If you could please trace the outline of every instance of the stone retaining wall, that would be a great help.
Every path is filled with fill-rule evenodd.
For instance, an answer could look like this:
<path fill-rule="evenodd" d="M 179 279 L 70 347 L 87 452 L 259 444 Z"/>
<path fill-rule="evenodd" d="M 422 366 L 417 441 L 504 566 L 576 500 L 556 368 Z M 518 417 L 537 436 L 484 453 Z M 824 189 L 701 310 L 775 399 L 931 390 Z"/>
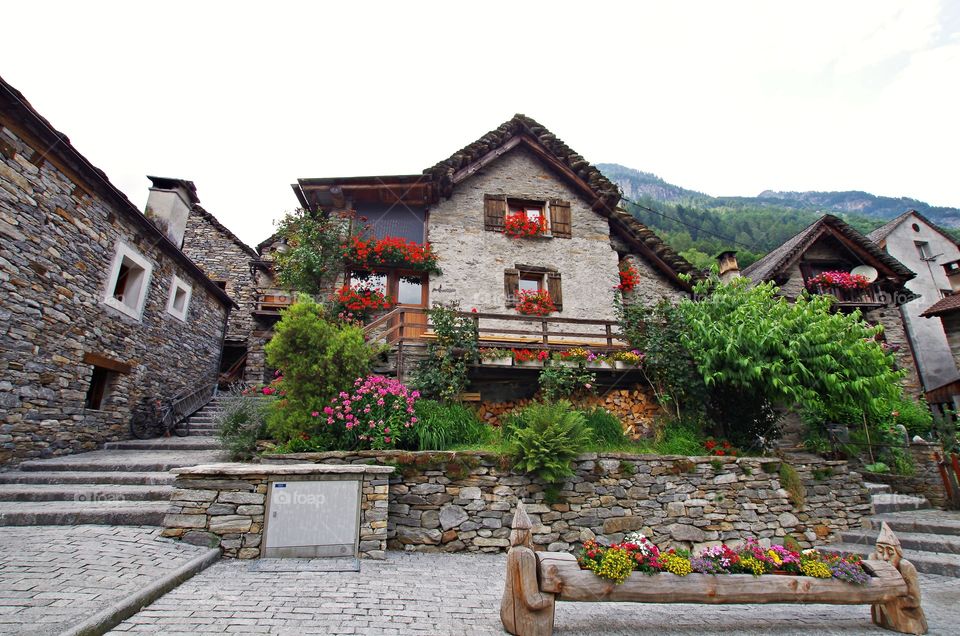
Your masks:
<path fill-rule="evenodd" d="M 172 470 L 177 477 L 169 511 L 165 518 L 162 536 L 181 539 L 192 544 L 221 548 L 224 556 L 245 559 L 258 558 L 262 553 L 266 502 L 270 481 L 325 480 L 362 480 L 360 504 L 359 554 L 360 558 L 385 559 L 387 533 L 388 477 L 394 468 L 383 466 L 357 466 L 305 464 L 293 465 L 263 465 L 235 463 L 204 465 Z"/>
<path fill-rule="evenodd" d="M 909 449 L 915 463 L 915 474 L 911 476 L 888 474 L 865 473 L 866 481 L 890 485 L 896 493 L 921 496 L 925 496 L 934 506 L 943 507 L 946 503 L 946 493 L 934 454 L 936 452 L 940 453 L 942 458 L 942 450 L 939 445 L 926 442 L 911 444 Z"/>
<path fill-rule="evenodd" d="M 806 490 L 804 505 L 794 505 L 780 483 L 778 459 L 657 456 L 617 454 L 583 454 L 575 462 L 576 475 L 553 490 L 531 477 L 510 471 L 509 462 L 495 455 L 480 452 L 363 452 L 305 453 L 264 458 L 270 462 L 376 463 L 397 465 L 398 471 L 391 479 L 388 528 L 389 548 L 422 551 L 502 551 L 508 547 L 509 526 L 517 498 L 523 498 L 534 523 L 534 543 L 542 549 L 565 552 L 597 534 L 617 542 L 629 531 L 641 530 L 660 545 L 698 548 L 704 545 L 752 536 L 775 542 L 791 533 L 804 547 L 834 539 L 842 529 L 861 527 L 861 517 L 871 514 L 872 506 L 861 477 L 842 462 L 806 458 L 792 462 Z"/>

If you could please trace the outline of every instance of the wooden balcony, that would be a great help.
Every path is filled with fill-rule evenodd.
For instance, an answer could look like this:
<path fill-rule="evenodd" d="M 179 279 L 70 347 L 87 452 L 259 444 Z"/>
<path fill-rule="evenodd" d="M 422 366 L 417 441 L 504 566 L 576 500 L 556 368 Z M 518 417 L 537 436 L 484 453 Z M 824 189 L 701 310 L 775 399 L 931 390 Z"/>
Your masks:
<path fill-rule="evenodd" d="M 886 295 L 875 283 L 864 289 L 858 290 L 842 289 L 831 287 L 817 286 L 810 288 L 810 292 L 815 294 L 832 296 L 840 307 L 881 307 L 886 305 L 888 301 Z"/>
<path fill-rule="evenodd" d="M 293 304 L 295 300 L 295 296 L 289 292 L 278 290 L 268 290 L 258 294 L 256 305 L 253 313 L 255 316 L 269 319 L 279 318 L 280 312 Z"/>

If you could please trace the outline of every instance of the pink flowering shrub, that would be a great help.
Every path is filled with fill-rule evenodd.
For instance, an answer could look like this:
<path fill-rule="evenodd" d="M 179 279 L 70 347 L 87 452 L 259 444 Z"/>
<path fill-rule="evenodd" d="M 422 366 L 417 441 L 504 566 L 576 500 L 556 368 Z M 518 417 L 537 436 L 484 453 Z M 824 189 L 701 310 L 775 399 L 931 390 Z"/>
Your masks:
<path fill-rule="evenodd" d="M 333 437 L 345 440 L 354 448 L 380 450 L 406 446 L 414 439 L 413 430 L 418 421 L 414 413 L 414 404 L 420 395 L 418 391 L 411 391 L 397 379 L 374 375 L 355 380 L 352 392 L 341 392 L 320 412 L 311 413 L 312 417 L 325 418 L 325 425 L 338 428 Z"/>

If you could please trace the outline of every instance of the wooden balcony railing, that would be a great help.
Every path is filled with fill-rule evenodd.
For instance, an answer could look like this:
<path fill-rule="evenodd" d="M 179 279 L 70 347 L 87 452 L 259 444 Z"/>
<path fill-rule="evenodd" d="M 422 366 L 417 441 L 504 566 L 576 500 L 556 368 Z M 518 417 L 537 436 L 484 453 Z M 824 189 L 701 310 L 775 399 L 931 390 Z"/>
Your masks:
<path fill-rule="evenodd" d="M 811 293 L 823 295 L 829 295 L 834 297 L 840 306 L 846 306 L 856 307 L 869 306 L 883 306 L 887 304 L 887 300 L 884 294 L 877 285 L 873 284 L 865 289 L 841 289 L 832 287 L 816 286 L 810 288 Z"/>
<path fill-rule="evenodd" d="M 279 290 L 268 290 L 258 294 L 254 313 L 263 316 L 279 316 L 281 310 L 285 309 L 294 303 L 295 297 L 293 293 Z"/>
<path fill-rule="evenodd" d="M 459 316 L 471 318 L 481 346 L 534 346 L 540 349 L 564 349 L 576 346 L 586 346 L 598 351 L 622 349 L 626 344 L 620 340 L 617 321 L 507 314 L 460 312 Z M 369 339 L 386 343 L 428 341 L 434 338 L 426 309 L 398 307 L 373 321 L 364 328 Z"/>

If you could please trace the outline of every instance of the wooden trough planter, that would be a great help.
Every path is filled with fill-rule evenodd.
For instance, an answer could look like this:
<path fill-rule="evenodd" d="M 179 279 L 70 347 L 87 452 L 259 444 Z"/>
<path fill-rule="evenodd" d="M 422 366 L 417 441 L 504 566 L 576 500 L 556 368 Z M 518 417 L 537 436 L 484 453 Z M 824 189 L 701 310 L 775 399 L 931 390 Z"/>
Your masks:
<path fill-rule="evenodd" d="M 534 552 L 529 545 L 529 520 L 520 502 L 514 523 L 507 563 L 507 578 L 501 609 L 501 619 L 507 632 L 520 636 L 548 636 L 553 633 L 555 601 L 722 604 L 808 604 L 871 605 L 872 622 L 884 628 L 906 634 L 926 634 L 927 625 L 920 603 L 920 595 L 915 568 L 902 557 L 899 542 L 885 523 L 877 544 L 877 552 L 862 564 L 871 577 L 865 585 L 856 585 L 837 580 L 788 575 L 765 575 L 758 577 L 746 574 L 713 575 L 691 574 L 682 577 L 669 573 L 646 574 L 636 571 L 623 583 L 618 585 L 580 568 L 575 557 L 569 553 Z"/>

